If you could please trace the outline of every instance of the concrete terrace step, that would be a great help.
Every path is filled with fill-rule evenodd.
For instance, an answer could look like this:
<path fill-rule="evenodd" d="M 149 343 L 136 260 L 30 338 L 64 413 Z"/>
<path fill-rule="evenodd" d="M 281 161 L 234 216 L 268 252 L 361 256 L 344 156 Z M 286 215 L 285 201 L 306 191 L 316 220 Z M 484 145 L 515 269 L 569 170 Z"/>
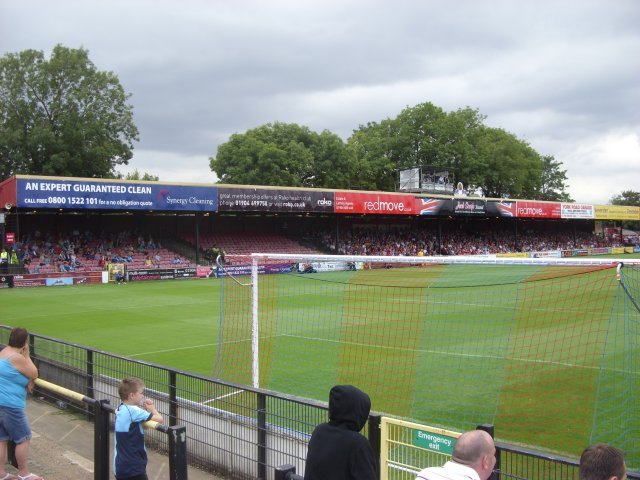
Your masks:
<path fill-rule="evenodd" d="M 29 396 L 27 402 L 27 414 L 33 433 L 30 449 L 29 464 L 32 472 L 41 476 L 46 480 L 92 480 L 94 476 L 93 448 L 94 436 L 93 424 L 80 415 L 70 410 L 62 410 L 38 398 Z M 168 457 L 149 450 L 149 460 L 147 473 L 150 480 L 169 479 Z M 223 478 L 189 467 L 187 476 L 191 480 L 223 480 Z M 15 474 L 17 469 L 7 464 L 7 471 Z M 113 446 L 111 442 L 110 449 L 113 456 Z"/>

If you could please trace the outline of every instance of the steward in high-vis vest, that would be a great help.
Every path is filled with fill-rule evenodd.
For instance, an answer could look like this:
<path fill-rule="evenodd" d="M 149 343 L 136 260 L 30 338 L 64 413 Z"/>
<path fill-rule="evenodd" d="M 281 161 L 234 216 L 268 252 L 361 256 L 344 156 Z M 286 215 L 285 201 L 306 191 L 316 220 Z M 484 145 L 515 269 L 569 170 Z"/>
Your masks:
<path fill-rule="evenodd" d="M 8 268 L 8 263 L 9 259 L 7 251 L 3 248 L 1 252 L 0 253 L 0 271 L 6 272 Z"/>

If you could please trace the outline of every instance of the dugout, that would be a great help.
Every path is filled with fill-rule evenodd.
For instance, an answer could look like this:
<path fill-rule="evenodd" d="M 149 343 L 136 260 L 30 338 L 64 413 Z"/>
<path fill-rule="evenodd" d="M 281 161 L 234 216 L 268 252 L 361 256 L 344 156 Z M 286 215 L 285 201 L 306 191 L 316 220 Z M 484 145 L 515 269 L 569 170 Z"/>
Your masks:
<path fill-rule="evenodd" d="M 289 238 L 298 242 L 319 245 L 329 253 L 339 252 L 344 238 L 355 229 L 386 233 L 427 232 L 437 245 L 436 254 L 447 254 L 443 239 L 457 234 L 489 239 L 501 236 L 510 238 L 518 251 L 524 240 L 533 232 L 577 238 L 582 234 L 596 231 L 596 223 L 603 234 L 610 228 L 622 228 L 622 221 L 640 226 L 640 207 L 630 207 L 523 200 L 479 198 L 429 194 L 376 192 L 261 186 L 192 184 L 81 178 L 16 175 L 0 183 L 0 228 L 2 247 L 11 248 L 30 232 L 113 232 L 124 231 L 139 232 L 162 239 L 168 247 L 190 257 L 196 263 L 202 263 L 201 238 L 214 233 L 230 233 L 250 237 L 263 232 Z M 318 244 L 318 231 L 326 240 Z"/>

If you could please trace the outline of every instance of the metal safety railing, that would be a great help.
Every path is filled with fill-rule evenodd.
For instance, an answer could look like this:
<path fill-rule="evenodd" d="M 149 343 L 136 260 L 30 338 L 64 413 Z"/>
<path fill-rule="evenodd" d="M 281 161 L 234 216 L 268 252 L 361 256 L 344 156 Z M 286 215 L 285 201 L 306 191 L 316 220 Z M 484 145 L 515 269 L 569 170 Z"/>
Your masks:
<path fill-rule="evenodd" d="M 414 480 L 419 471 L 426 467 L 440 466 L 450 459 L 454 443 L 461 433 L 383 416 L 378 423 L 380 435 L 370 434 L 377 429 L 370 424 L 369 438 L 375 451 L 380 454 L 380 480 Z M 530 479 L 561 480 L 574 480 L 578 478 L 579 464 L 577 460 L 544 453 L 496 441 L 496 463 L 490 480 L 525 480 Z M 304 477 L 296 473 L 296 466 L 289 464 L 283 464 L 274 469 L 274 480 L 303 480 Z M 493 425 L 481 424 L 476 428 L 485 431 L 494 437 L 495 430 Z M 629 471 L 627 477 L 631 480 L 640 480 L 639 472 Z M 379 436 L 380 446 L 376 448 Z"/>
<path fill-rule="evenodd" d="M 304 477 L 296 474 L 296 469 L 294 465 L 286 464 L 281 466 L 276 467 L 274 471 L 274 480 L 303 480 Z"/>
<path fill-rule="evenodd" d="M 97 400 L 82 394 L 39 378 L 35 380 L 35 388 L 54 393 L 57 397 L 93 407 L 94 429 L 94 480 L 108 480 L 110 476 L 110 415 L 115 414 L 115 409 L 108 400 Z M 187 480 L 186 427 L 178 425 L 174 426 L 167 426 L 154 421 L 147 421 L 142 424 L 145 429 L 153 430 L 165 433 L 168 439 L 169 475 L 170 480 Z M 14 457 L 10 454 L 11 459 L 15 466 Z"/>
<path fill-rule="evenodd" d="M 315 426 L 328 420 L 328 409 L 326 403 L 232 383 L 213 378 L 132 359 L 35 334 L 30 334 L 30 351 L 41 376 L 58 385 L 63 385 L 79 396 L 73 403 L 83 402 L 84 407 L 73 406 L 93 421 L 94 414 L 105 416 L 103 433 L 107 448 L 110 443 L 106 440 L 108 417 L 113 410 L 108 401 L 93 400 L 108 398 L 114 403 L 118 400 L 117 387 L 120 378 L 134 376 L 143 379 L 147 390 L 153 392 L 155 404 L 170 425 L 178 427 L 178 423 L 187 427 L 168 435 L 158 431 L 149 431 L 148 441 L 152 448 L 165 452 L 170 450 L 167 439 L 181 441 L 180 435 L 186 436 L 186 454 L 189 465 L 230 479 L 273 478 L 275 468 L 293 464 L 298 472 L 304 472 L 308 442 Z M 501 463 L 497 473 L 501 480 L 524 478 L 535 480 L 572 480 L 577 478 L 578 459 L 563 457 L 496 441 L 496 446 Z M 386 441 L 381 438 L 381 415 L 372 415 L 362 434 L 368 437 L 375 452 L 379 455 Z M 0 325 L 0 342 L 6 342 L 10 328 Z M 419 470 L 429 464 L 419 460 L 409 467 Z M 629 471 L 628 478 L 640 480 L 640 471 Z M 46 391 L 51 398 L 72 398 Z M 389 456 L 396 460 L 401 449 L 397 448 Z M 109 454 L 103 454 L 104 465 Z M 288 480 L 299 480 L 298 476 Z"/>

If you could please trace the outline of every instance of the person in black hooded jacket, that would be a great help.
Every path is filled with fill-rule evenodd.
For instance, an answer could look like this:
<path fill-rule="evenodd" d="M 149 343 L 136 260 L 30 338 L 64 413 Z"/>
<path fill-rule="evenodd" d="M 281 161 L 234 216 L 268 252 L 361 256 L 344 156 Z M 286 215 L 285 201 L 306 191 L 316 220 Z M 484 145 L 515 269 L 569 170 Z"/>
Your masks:
<path fill-rule="evenodd" d="M 368 439 L 359 433 L 364 426 L 368 418 L 371 406 L 370 398 L 366 393 L 351 385 L 337 385 L 331 389 L 329 397 L 329 422 L 318 425 L 313 432 L 308 445 L 304 480 L 375 480 L 379 479 L 377 460 Z"/>

